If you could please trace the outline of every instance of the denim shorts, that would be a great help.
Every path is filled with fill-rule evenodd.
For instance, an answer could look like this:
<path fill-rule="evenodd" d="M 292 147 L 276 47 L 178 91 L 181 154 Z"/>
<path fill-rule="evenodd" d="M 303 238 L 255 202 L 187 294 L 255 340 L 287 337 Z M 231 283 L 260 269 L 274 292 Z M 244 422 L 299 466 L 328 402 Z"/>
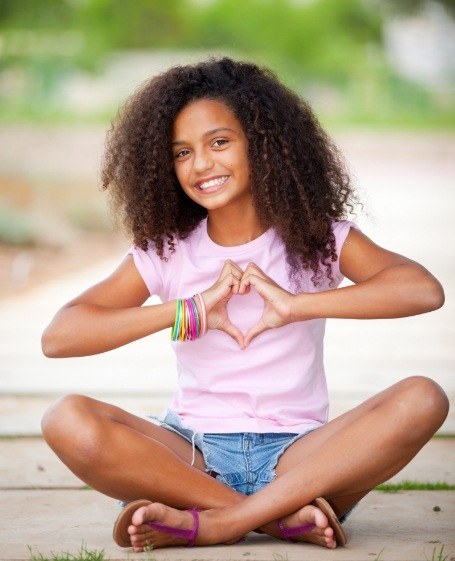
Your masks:
<path fill-rule="evenodd" d="M 211 474 L 218 480 L 246 496 L 255 493 L 268 484 L 276 477 L 275 468 L 281 456 L 293 443 L 313 430 L 311 429 L 303 433 L 220 433 L 215 434 L 207 433 L 196 433 L 190 429 L 183 427 L 180 419 L 175 412 L 168 410 L 164 417 L 151 417 L 159 422 L 160 426 L 178 434 L 191 443 L 193 447 L 193 464 L 196 448 L 202 453 L 206 466 L 206 472 Z"/>

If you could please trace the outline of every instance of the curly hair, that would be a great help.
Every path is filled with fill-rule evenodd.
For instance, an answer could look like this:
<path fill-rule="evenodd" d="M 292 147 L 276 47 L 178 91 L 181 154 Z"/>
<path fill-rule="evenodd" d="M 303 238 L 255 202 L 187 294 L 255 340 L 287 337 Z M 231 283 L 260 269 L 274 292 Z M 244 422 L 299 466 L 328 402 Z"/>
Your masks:
<path fill-rule="evenodd" d="M 334 143 L 322 129 L 308 104 L 297 94 L 280 83 L 273 73 L 252 63 L 224 58 L 212 59 L 192 65 L 174 67 L 146 82 L 124 103 L 108 133 L 102 172 L 102 188 L 110 190 L 113 206 L 120 214 L 135 244 L 145 250 L 152 244 L 160 258 L 167 259 L 166 253 L 175 251 L 175 239 L 185 239 L 207 214 L 207 210 L 187 197 L 176 178 L 171 144 L 173 123 L 180 111 L 191 102 L 200 99 L 221 100 L 233 113 L 241 124 L 247 138 L 253 203 L 261 224 L 268 227 L 273 226 L 285 245 L 290 278 L 297 279 L 302 269 L 311 270 L 313 284 L 317 286 L 324 275 L 332 280 L 332 263 L 337 259 L 334 237 L 331 226 L 332 221 L 346 218 L 356 200 L 346 168 Z"/>

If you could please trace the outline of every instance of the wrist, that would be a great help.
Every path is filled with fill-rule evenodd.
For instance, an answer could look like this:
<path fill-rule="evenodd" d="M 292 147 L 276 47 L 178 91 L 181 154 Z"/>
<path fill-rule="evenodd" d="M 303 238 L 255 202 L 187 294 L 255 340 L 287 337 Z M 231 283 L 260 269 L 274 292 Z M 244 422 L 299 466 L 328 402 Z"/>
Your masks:
<path fill-rule="evenodd" d="M 199 293 L 194 296 L 194 300 L 196 304 L 197 311 L 199 318 L 200 326 L 199 333 L 199 337 L 202 337 L 206 333 L 208 328 L 207 323 L 207 314 L 205 302 L 203 295 Z"/>
<path fill-rule="evenodd" d="M 293 295 L 291 302 L 291 312 L 292 322 L 305 321 L 305 320 L 314 319 L 311 314 L 309 307 L 311 300 L 311 294 L 307 293 L 301 293 L 299 294 Z"/>
<path fill-rule="evenodd" d="M 199 293 L 191 297 L 175 300 L 175 318 L 171 333 L 171 341 L 192 341 L 203 336 L 207 329 L 206 312 L 204 300 Z"/>

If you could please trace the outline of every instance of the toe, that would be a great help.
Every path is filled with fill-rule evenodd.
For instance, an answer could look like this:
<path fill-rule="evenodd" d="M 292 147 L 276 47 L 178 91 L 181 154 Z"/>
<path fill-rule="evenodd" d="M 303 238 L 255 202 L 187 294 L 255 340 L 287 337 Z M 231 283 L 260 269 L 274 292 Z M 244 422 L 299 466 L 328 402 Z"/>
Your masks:
<path fill-rule="evenodd" d="M 146 519 L 147 513 L 147 507 L 143 506 L 134 512 L 131 520 L 133 525 L 138 527 L 142 525 L 146 522 L 147 518 Z"/>

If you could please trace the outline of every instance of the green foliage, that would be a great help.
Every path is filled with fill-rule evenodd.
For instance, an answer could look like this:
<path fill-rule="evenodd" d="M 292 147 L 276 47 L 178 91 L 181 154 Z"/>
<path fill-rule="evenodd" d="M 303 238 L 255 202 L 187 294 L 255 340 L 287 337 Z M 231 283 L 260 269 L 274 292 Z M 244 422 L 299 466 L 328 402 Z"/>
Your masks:
<path fill-rule="evenodd" d="M 390 0 L 313 0 L 297 2 L 293 0 L 137 0 L 126 5 L 123 0 L 0 0 L 0 71 L 8 70 L 11 83 L 26 79 L 26 95 L 3 96 L 0 87 L 0 122 L 28 119 L 57 121 L 73 119 L 59 106 L 59 86 L 68 74 L 80 69 L 85 72 L 100 73 L 112 51 L 127 50 L 187 49 L 245 57 L 268 66 L 285 82 L 308 98 L 325 121 L 337 124 L 358 123 L 422 126 L 429 123 L 441 127 L 452 127 L 455 123 L 455 109 L 426 90 L 396 77 L 387 65 L 383 50 L 382 28 L 386 17 L 397 12 L 409 13 L 423 8 L 424 0 L 406 0 L 397 3 Z M 455 0 L 438 0 L 452 11 Z M 99 122 L 105 116 L 94 115 Z"/>
<path fill-rule="evenodd" d="M 221 48 L 244 53 L 253 57 L 257 56 L 290 77 L 296 76 L 295 82 L 319 77 L 344 83 L 353 69 L 367 62 L 367 54 L 364 48 L 367 43 L 378 43 L 380 39 L 380 19 L 377 13 L 366 8 L 366 4 L 358 0 L 323 0 L 301 4 L 280 0 L 251 0 L 247 2 L 240 0 L 218 0 L 196 11 L 186 45 L 194 48 L 199 47 L 211 49 Z"/>

